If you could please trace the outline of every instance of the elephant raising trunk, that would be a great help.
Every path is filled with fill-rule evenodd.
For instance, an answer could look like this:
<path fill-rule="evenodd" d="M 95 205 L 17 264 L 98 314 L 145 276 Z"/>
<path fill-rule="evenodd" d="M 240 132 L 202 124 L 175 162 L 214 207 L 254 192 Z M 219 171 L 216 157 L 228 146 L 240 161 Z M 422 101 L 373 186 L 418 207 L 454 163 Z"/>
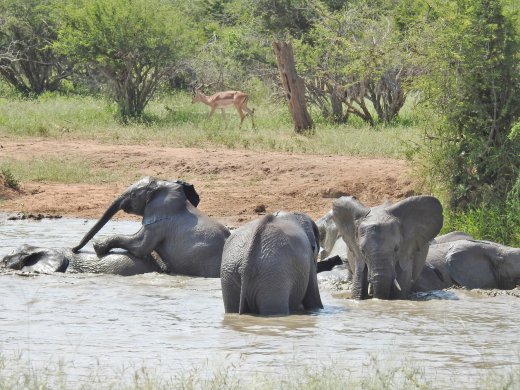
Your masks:
<path fill-rule="evenodd" d="M 208 277 L 219 277 L 223 246 L 230 232 L 224 225 L 210 218 L 198 210 L 199 197 L 192 184 L 181 181 L 156 180 L 150 177 L 145 177 L 128 187 L 108 208 L 99 220 L 72 251 L 78 252 L 119 210 L 143 217 L 141 230 L 131 235 L 122 235 L 116 234 L 94 243 L 94 250 L 99 257 L 106 255 L 112 248 L 120 248 L 139 258 L 144 258 L 155 252 L 162 260 L 170 273 Z"/>
<path fill-rule="evenodd" d="M 120 209 L 121 211 L 121 205 L 123 200 L 120 196 L 111 204 L 102 216 L 98 221 L 85 235 L 78 245 L 72 248 L 73 253 L 78 253 L 102 228 Z"/>
<path fill-rule="evenodd" d="M 79 244 L 72 249 L 75 254 L 88 243 L 120 209 L 128 213 L 143 216 L 147 206 L 153 198 L 155 194 L 167 187 L 173 186 L 175 188 L 180 186 L 185 197 L 194 207 L 198 206 L 200 199 L 198 194 L 192 184 L 179 180 L 168 182 L 159 182 L 149 177 L 145 177 L 132 185 L 122 194 L 117 198 L 113 202 L 98 221 L 84 237 Z M 182 203 L 185 199 L 178 199 Z"/>

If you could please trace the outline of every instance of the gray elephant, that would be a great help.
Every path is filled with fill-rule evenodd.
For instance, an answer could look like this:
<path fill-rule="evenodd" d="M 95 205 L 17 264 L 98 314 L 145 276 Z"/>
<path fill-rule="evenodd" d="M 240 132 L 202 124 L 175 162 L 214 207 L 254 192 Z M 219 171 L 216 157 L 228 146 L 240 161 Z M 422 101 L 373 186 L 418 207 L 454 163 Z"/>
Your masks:
<path fill-rule="evenodd" d="M 460 231 L 455 231 L 446 234 L 435 237 L 430 244 L 431 245 L 438 244 L 455 241 L 460 240 L 468 239 L 472 239 L 474 238 L 470 235 L 464 232 Z"/>
<path fill-rule="evenodd" d="M 233 231 L 225 244 L 222 257 L 221 280 L 223 299 L 226 313 L 273 315 L 286 315 L 303 310 L 315 310 L 323 307 L 319 292 L 316 271 L 316 261 L 319 250 L 319 233 L 315 223 L 306 215 L 302 213 L 278 212 L 250 222 Z"/>
<path fill-rule="evenodd" d="M 453 286 L 458 286 L 470 289 L 478 288 L 483 289 L 512 289 L 520 284 L 520 248 L 515 248 L 487 241 L 467 239 L 448 241 L 431 245 L 429 251 L 424 269 L 415 283 L 412 290 L 418 292 L 446 289 Z"/>
<path fill-rule="evenodd" d="M 69 248 L 52 248 L 38 247 L 26 244 L 17 248 L 3 258 L 0 262 L 0 267 L 28 272 L 41 273 L 63 272 L 112 274 L 124 276 L 128 276 L 152 272 L 163 272 L 163 269 L 158 265 L 157 261 L 150 256 L 146 259 L 138 258 L 126 252 L 112 253 L 100 258 L 94 253 L 82 253 L 76 254 Z"/>
<path fill-rule="evenodd" d="M 72 251 L 77 252 L 120 210 L 143 217 L 141 230 L 132 235 L 115 235 L 94 243 L 94 248 L 99 257 L 104 255 L 114 248 L 122 248 L 138 258 L 145 258 L 155 251 L 164 262 L 170 273 L 207 277 L 219 277 L 222 251 L 225 242 L 230 233 L 224 225 L 211 219 L 196 208 L 199 202 L 199 196 L 192 185 L 181 181 L 166 181 L 145 177 L 132 185 L 113 202 L 95 225 Z"/>
<path fill-rule="evenodd" d="M 333 218 L 348 247 L 348 259 L 354 263 L 354 271 L 352 291 L 352 297 L 356 299 L 365 299 L 371 297 L 382 299 L 404 299 L 408 297 L 414 280 L 420 275 L 425 262 L 430 242 L 439 232 L 443 223 L 443 211 L 440 202 L 432 196 L 414 196 L 393 204 L 386 203 L 382 205 L 370 208 L 366 207 L 353 197 L 342 197 L 333 201 Z"/>
<path fill-rule="evenodd" d="M 347 254 L 348 250 L 346 243 L 340 235 L 337 227 L 333 219 L 332 210 L 316 221 L 320 237 L 320 246 L 321 248 L 318 257 L 317 271 L 318 273 L 331 270 L 334 266 L 340 265 L 344 265 L 349 275 L 349 281 L 352 277 L 351 268 L 349 263 Z"/>

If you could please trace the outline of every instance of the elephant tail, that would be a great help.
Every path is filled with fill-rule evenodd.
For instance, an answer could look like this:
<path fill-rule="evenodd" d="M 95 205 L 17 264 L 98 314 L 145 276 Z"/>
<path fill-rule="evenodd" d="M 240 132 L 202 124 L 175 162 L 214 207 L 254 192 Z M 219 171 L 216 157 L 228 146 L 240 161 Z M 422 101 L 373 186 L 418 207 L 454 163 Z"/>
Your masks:
<path fill-rule="evenodd" d="M 268 214 L 259 221 L 252 234 L 251 240 L 251 244 L 245 258 L 245 265 L 241 274 L 240 302 L 239 305 L 239 314 L 243 314 L 248 312 L 253 313 L 257 311 L 255 302 L 248 301 L 247 296 L 249 289 L 249 283 L 252 277 L 256 275 L 258 266 L 257 262 L 258 260 L 255 255 L 260 249 L 262 235 L 265 230 L 266 226 L 276 218 L 274 214 Z"/>
<path fill-rule="evenodd" d="M 246 297 L 246 292 L 245 294 L 246 289 L 245 284 L 246 286 L 246 279 L 248 278 L 242 277 L 241 282 L 240 295 L 239 310 L 239 314 L 243 314 L 249 312 Z"/>

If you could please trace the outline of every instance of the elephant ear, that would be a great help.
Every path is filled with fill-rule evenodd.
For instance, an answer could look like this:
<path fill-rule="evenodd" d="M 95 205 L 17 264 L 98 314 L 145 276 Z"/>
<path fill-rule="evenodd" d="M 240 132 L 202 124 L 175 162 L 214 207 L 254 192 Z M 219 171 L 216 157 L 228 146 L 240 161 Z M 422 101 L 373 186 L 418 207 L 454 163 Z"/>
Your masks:
<path fill-rule="evenodd" d="M 312 228 L 314 235 L 314 242 L 311 242 L 312 250 L 313 248 L 314 257 L 316 260 L 320 250 L 320 234 L 319 229 L 317 225 L 314 221 L 309 218 Z"/>
<path fill-rule="evenodd" d="M 438 234 L 442 227 L 443 223 L 443 211 L 442 206 L 437 198 L 430 196 L 414 196 L 403 200 L 387 208 L 387 212 L 399 220 L 401 227 L 402 239 L 401 258 L 405 261 L 400 263 L 402 269 L 406 270 L 410 264 L 414 264 L 413 273 L 413 278 L 417 277 L 421 271 L 427 255 L 429 242 Z"/>
<path fill-rule="evenodd" d="M 333 201 L 332 216 L 340 234 L 343 238 L 349 248 L 357 248 L 357 243 L 355 242 L 356 230 L 356 221 L 367 216 L 370 211 L 370 209 L 361 204 L 356 198 L 349 196 L 344 196 Z"/>
<path fill-rule="evenodd" d="M 403 200 L 387 208 L 387 212 L 397 218 L 400 222 L 404 240 L 415 242 L 421 246 L 434 238 L 438 234 L 442 227 L 443 223 L 443 209 L 441 204 L 438 199 L 432 196 L 414 196 Z"/>
<path fill-rule="evenodd" d="M 186 197 L 194 207 L 197 207 L 200 201 L 200 198 L 197 192 L 194 187 L 194 185 L 181 180 L 174 181 L 178 184 L 182 185 L 182 187 L 186 196 Z"/>

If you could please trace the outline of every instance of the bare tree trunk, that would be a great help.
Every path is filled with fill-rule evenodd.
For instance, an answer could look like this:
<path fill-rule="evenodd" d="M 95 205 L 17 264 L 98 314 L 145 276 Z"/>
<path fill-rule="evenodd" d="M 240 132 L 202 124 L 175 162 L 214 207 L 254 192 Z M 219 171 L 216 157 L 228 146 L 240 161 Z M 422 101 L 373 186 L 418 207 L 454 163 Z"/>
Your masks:
<path fill-rule="evenodd" d="M 300 133 L 313 128 L 313 123 L 307 108 L 305 98 L 305 85 L 303 79 L 297 75 L 293 56 L 292 45 L 288 42 L 278 42 L 274 41 L 272 45 L 277 59 L 277 62 L 283 86 L 289 105 L 295 128 L 295 132 Z"/>

